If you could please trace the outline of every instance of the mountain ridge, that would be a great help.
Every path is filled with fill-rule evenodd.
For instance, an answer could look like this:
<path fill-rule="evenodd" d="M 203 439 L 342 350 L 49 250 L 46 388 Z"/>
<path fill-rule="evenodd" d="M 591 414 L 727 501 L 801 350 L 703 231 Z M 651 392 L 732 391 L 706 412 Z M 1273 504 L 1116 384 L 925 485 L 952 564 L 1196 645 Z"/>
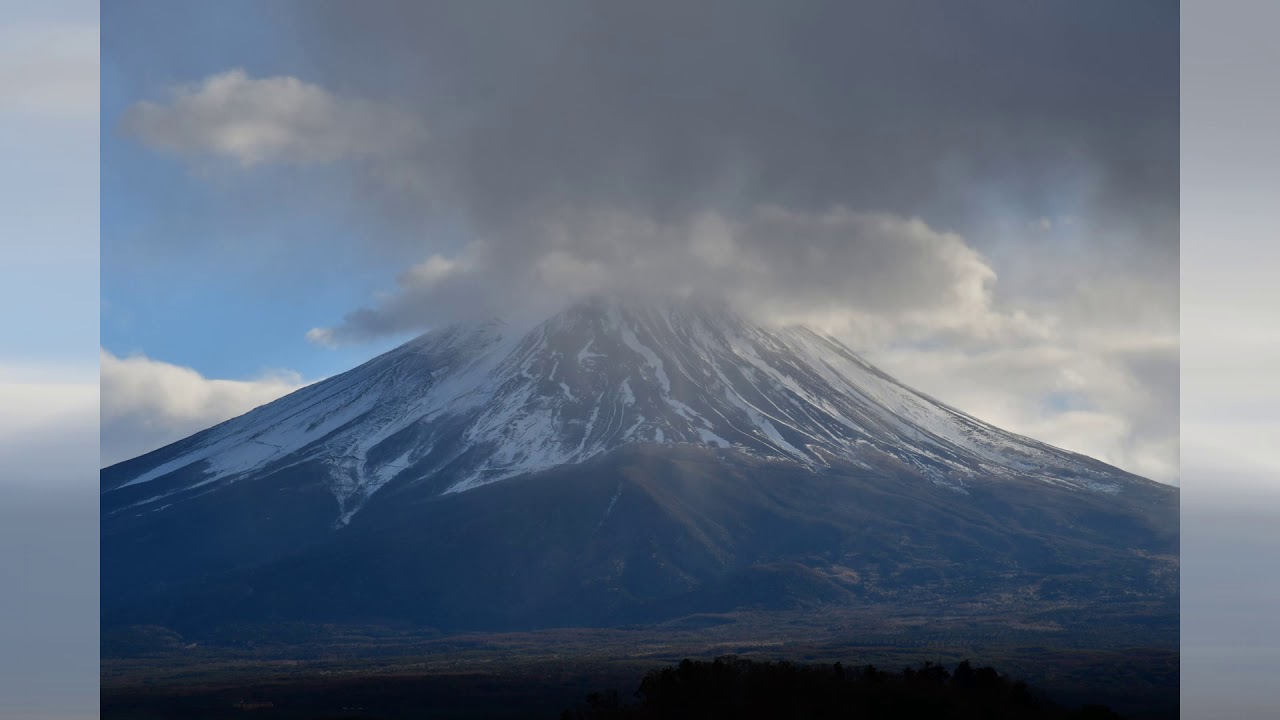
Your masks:
<path fill-rule="evenodd" d="M 442 492 L 456 492 L 590 458 L 629 442 L 733 447 L 754 456 L 783 458 L 810 467 L 846 461 L 860 467 L 896 461 L 921 476 L 965 494 L 966 481 L 1024 473 L 1098 492 L 1115 492 L 1136 477 L 1084 456 L 1003 431 L 899 383 L 832 338 L 801 327 L 767 328 L 746 322 L 726 308 L 690 301 L 625 301 L 606 295 L 579 302 L 522 334 L 499 320 L 454 324 L 423 335 L 361 365 L 168 446 L 103 470 L 105 496 L 199 470 L 193 482 L 165 488 L 112 509 L 153 508 L 270 470 L 279 471 L 309 459 L 324 458 L 328 485 L 339 507 L 338 524 L 344 524 L 391 479 L 454 477 Z"/>
<path fill-rule="evenodd" d="M 1178 491 L 1083 456 L 1001 430 L 904 386 L 837 342 L 807 330 L 762 328 L 720 308 L 685 302 L 642 303 L 603 298 L 580 302 L 524 332 L 496 323 L 452 326 L 424 335 L 353 369 L 154 452 L 101 471 L 103 626 L 156 624 L 201 634 L 242 622 L 401 623 L 451 630 L 516 630 L 574 625 L 608 627 L 743 610 L 802 615 L 826 608 L 855 614 L 874 605 L 927 614 L 947 606 L 971 614 L 1087 618 L 1164 644 L 1177 614 Z"/>

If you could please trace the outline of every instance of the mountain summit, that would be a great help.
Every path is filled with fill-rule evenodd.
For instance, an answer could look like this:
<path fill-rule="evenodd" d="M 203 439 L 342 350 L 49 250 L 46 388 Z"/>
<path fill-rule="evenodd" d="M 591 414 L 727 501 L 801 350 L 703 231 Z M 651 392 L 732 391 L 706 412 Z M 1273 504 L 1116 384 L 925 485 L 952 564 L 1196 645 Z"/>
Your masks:
<path fill-rule="evenodd" d="M 582 301 L 519 336 L 499 321 L 450 326 L 424 335 L 349 372 L 324 381 L 164 449 L 108 469 L 110 496 L 156 489 L 126 508 L 146 511 L 314 460 L 325 466 L 318 479 L 332 491 L 343 524 L 388 482 L 429 485 L 436 493 L 462 492 L 511 477 L 584 461 L 628 443 L 722 448 L 811 468 L 847 465 L 868 470 L 879 468 L 943 485 L 963 494 L 967 483 L 1022 476 L 1089 491 L 1114 493 L 1139 480 L 1112 467 L 990 426 L 896 382 L 834 339 L 800 327 L 773 330 L 747 322 L 725 308 L 688 301 L 625 302 L 612 297 Z"/>
<path fill-rule="evenodd" d="M 1088 548 L 1141 565 L 1140 593 L 1168 594 L 1152 585 L 1175 553 L 1177 492 L 1089 458 L 995 428 L 899 383 L 830 337 L 802 328 L 765 328 L 712 303 L 594 298 L 576 304 L 523 333 L 497 321 L 439 328 L 357 367 L 152 453 L 102 470 L 104 614 L 151 622 L 178 597 L 211 616 L 346 619 L 389 616 L 458 627 L 521 626 L 552 622 L 602 622 L 698 610 L 733 578 L 781 563 L 829 602 L 900 591 L 904 568 L 932 567 L 931 582 L 972 569 L 1024 584 L 1055 566 L 1068 573 L 1107 565 Z M 464 566 L 467 557 L 523 579 L 479 580 Z M 987 559 L 972 557 L 986 543 Z"/>

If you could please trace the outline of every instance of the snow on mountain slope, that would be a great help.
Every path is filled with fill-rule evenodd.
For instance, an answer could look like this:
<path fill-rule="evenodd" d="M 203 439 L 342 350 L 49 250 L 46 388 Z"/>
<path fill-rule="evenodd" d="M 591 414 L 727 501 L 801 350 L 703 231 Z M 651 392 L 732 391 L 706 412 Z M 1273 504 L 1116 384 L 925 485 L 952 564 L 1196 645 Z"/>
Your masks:
<path fill-rule="evenodd" d="M 686 301 L 625 302 L 615 298 L 597 298 L 576 304 L 521 335 L 499 321 L 448 327 L 422 336 L 351 371 L 309 387 L 173 445 L 104 471 L 105 494 L 154 482 L 158 492 L 125 506 L 141 513 L 308 462 L 320 462 L 344 523 L 388 482 L 428 482 L 444 493 L 462 492 L 519 475 L 584 461 L 627 443 L 688 444 L 726 448 L 815 469 L 840 463 L 927 480 L 965 493 L 966 482 L 1028 476 L 1084 490 L 1117 492 L 1135 478 L 1105 464 L 994 428 L 900 384 L 834 340 L 803 328 L 769 329 L 748 322 L 724 309 Z"/>

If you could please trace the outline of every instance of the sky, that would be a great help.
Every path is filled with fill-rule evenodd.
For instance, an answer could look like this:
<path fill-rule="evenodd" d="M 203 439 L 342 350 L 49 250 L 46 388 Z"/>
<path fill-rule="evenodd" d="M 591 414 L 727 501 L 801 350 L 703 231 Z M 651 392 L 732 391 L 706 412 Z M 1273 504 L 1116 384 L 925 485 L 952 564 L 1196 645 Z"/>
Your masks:
<path fill-rule="evenodd" d="M 720 295 L 762 321 L 807 323 L 835 335 L 901 380 L 996 425 L 1091 455 L 1162 482 L 1178 484 L 1178 11 L 1167 2 L 1083 2 L 647 3 L 323 2 L 113 3 L 102 32 L 102 464 L 125 460 L 353 365 L 436 325 L 481 316 L 546 315 L 581 294 L 611 289 Z"/>

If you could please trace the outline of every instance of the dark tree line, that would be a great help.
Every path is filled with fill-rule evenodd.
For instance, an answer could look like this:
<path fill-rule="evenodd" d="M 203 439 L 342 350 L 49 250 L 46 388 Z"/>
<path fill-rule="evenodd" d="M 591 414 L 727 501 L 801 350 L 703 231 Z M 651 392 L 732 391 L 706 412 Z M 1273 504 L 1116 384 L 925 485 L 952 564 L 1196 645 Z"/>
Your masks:
<path fill-rule="evenodd" d="M 870 665 L 846 669 L 842 664 L 812 665 L 757 661 L 726 656 L 712 662 L 684 660 L 678 666 L 652 671 L 643 678 L 634 700 L 623 699 L 616 689 L 589 695 L 585 704 L 561 714 L 562 720 L 679 720 L 829 719 L 887 720 L 926 718 L 933 720 L 1010 720 L 1037 719 L 1106 720 L 1120 717 L 1104 706 L 1070 709 L 1055 705 L 1020 681 L 1011 680 L 990 667 L 975 668 L 966 660 L 949 672 L 944 666 L 927 662 L 921 666 L 890 673 Z"/>

